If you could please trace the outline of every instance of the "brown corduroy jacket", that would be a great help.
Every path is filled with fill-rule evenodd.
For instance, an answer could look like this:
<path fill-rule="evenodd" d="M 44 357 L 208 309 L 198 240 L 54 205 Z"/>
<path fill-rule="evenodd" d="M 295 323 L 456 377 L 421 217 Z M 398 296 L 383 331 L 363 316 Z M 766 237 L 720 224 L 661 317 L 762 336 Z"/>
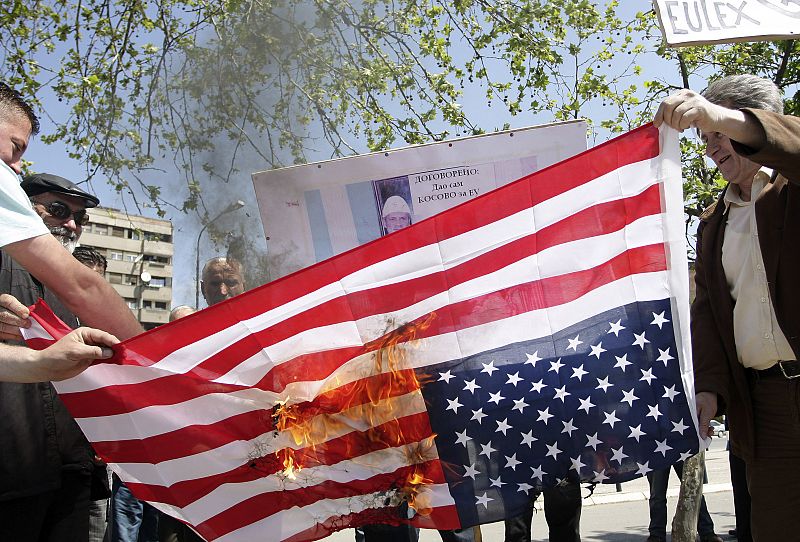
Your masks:
<path fill-rule="evenodd" d="M 728 413 L 731 443 L 734 453 L 747 461 L 754 456 L 754 420 L 748 384 L 743 366 L 739 363 L 735 347 L 733 321 L 733 303 L 722 266 L 722 245 L 727 216 L 722 197 L 703 214 L 698 231 L 696 270 L 696 298 L 692 305 L 691 321 L 694 370 L 696 390 L 717 393 L 719 400 L 719 414 Z M 734 150 L 754 162 L 773 169 L 778 173 L 756 198 L 755 207 L 757 227 L 771 299 L 780 326 L 796 356 L 800 360 L 800 118 L 756 110 L 745 109 L 746 113 L 762 126 L 761 140 L 751 148 L 733 142 Z"/>

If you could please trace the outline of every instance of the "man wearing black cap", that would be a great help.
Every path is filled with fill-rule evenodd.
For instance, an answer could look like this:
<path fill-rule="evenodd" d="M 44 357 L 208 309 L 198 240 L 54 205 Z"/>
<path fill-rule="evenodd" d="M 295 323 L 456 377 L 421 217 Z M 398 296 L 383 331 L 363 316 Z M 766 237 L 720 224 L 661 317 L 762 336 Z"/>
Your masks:
<path fill-rule="evenodd" d="M 82 228 L 89 220 L 86 209 L 96 207 L 99 203 L 99 199 L 95 196 L 84 191 L 74 184 L 62 177 L 50 174 L 33 174 L 25 177 L 21 185 L 23 189 L 29 197 L 34 209 L 40 216 L 52 235 L 72 254 L 82 232 Z"/>
<path fill-rule="evenodd" d="M 4 443 L 0 450 L 0 540 L 86 540 L 88 535 L 90 502 L 109 496 L 105 465 L 95 462 L 94 452 L 75 421 L 61 402 L 50 382 L 28 383 L 0 382 L 0 431 Z M 21 186 L 29 197 L 34 208 L 52 234 L 71 252 L 75 246 L 87 221 L 86 208 L 97 206 L 99 200 L 62 177 L 46 174 L 26 176 Z M 55 296 L 4 251 L 0 251 L 0 292 L 10 293 L 25 305 L 33 304 L 39 297 L 43 298 L 59 317 L 71 327 L 77 327 L 77 320 Z"/>

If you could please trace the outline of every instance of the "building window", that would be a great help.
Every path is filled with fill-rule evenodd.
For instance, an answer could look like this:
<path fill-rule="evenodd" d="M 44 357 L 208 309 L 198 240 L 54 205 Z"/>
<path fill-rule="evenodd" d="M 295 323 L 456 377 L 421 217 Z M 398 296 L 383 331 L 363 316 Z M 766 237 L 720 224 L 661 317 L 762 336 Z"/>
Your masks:
<path fill-rule="evenodd" d="M 123 257 L 124 261 L 131 262 L 136 262 L 138 257 L 138 254 L 134 253 L 125 252 Z"/>
<path fill-rule="evenodd" d="M 166 286 L 167 283 L 166 278 L 162 277 L 152 277 L 149 286 L 154 287 L 162 287 Z"/>
<path fill-rule="evenodd" d="M 168 257 L 152 255 L 145 254 L 143 257 L 143 260 L 150 263 L 161 264 L 169 264 L 170 260 Z"/>
<path fill-rule="evenodd" d="M 108 253 L 108 259 L 113 260 L 122 261 L 123 259 L 123 253 L 120 252 L 110 251 Z"/>
<path fill-rule="evenodd" d="M 138 309 L 138 305 L 137 300 L 133 299 L 130 299 L 126 298 L 125 301 L 130 310 L 136 310 Z"/>
<path fill-rule="evenodd" d="M 108 281 L 112 284 L 122 284 L 122 277 L 123 275 L 119 273 L 115 273 L 111 272 L 113 273 L 107 273 L 108 277 Z"/>
<path fill-rule="evenodd" d="M 165 310 L 167 309 L 167 304 L 166 302 L 162 302 L 156 301 L 155 304 L 154 303 L 156 309 Z"/>
<path fill-rule="evenodd" d="M 124 238 L 125 236 L 125 230 L 124 228 L 112 227 L 112 231 L 111 235 L 115 237 Z"/>
<path fill-rule="evenodd" d="M 171 236 L 167 234 L 163 234 L 155 232 L 149 232 L 145 231 L 144 234 L 144 238 L 146 241 L 165 242 L 171 242 Z"/>
<path fill-rule="evenodd" d="M 108 235 L 108 226 L 104 224 L 98 224 L 94 223 L 92 228 L 92 232 L 96 234 L 103 235 Z"/>
<path fill-rule="evenodd" d="M 145 309 L 151 309 L 152 307 L 152 301 L 148 300 L 143 300 L 142 303 L 142 308 Z"/>
<path fill-rule="evenodd" d="M 137 240 L 141 240 L 141 238 L 140 234 L 138 230 L 126 230 L 127 237 L 128 239 Z"/>

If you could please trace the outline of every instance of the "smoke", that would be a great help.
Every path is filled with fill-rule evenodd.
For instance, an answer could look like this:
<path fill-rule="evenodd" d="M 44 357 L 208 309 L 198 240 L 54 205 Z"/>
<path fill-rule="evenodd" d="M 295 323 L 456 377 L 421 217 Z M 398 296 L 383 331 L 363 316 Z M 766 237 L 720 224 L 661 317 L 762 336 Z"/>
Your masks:
<path fill-rule="evenodd" d="M 200 265 L 213 256 L 230 255 L 246 264 L 248 288 L 269 282 L 268 263 L 270 257 L 251 178 L 252 173 L 306 160 L 304 152 L 330 152 L 329 148 L 316 150 L 305 146 L 315 126 L 297 120 L 310 116 L 306 103 L 280 84 L 289 73 L 302 74 L 312 69 L 302 64 L 305 57 L 296 54 L 299 44 L 290 20 L 300 25 L 315 18 L 311 4 L 286 10 L 254 3 L 242 3 L 235 12 L 216 24 L 214 31 L 187 50 L 184 58 L 171 62 L 163 96 L 172 110 L 183 112 L 170 126 L 178 136 L 172 153 L 160 158 L 157 166 L 176 172 L 185 182 L 179 186 L 173 179 L 160 185 L 161 196 L 170 201 L 186 201 L 186 213 L 171 213 L 175 226 L 175 280 L 173 294 L 175 303 L 193 303 L 195 288 L 194 266 L 184 265 L 195 260 L 195 248 L 199 237 Z M 238 199 L 246 203 L 243 208 L 226 212 Z"/>
<path fill-rule="evenodd" d="M 102 65 L 114 70 L 113 83 L 91 87 L 93 104 L 77 116 L 65 111 L 66 134 L 85 134 L 91 145 L 71 156 L 83 155 L 91 189 L 103 196 L 103 205 L 117 207 L 130 214 L 156 214 L 173 220 L 175 245 L 173 293 L 175 304 L 193 303 L 195 288 L 195 259 L 198 242 L 201 263 L 213 256 L 235 253 L 250 269 L 249 286 L 269 281 L 269 261 L 291 255 L 269 253 L 250 175 L 255 172 L 357 152 L 356 146 L 343 141 L 346 135 L 364 135 L 363 123 L 345 100 L 360 100 L 359 107 L 364 107 L 363 90 L 350 92 L 360 73 L 362 43 L 354 44 L 356 22 L 369 3 L 341 3 L 250 0 L 225 4 L 203 3 L 195 10 L 181 12 L 181 3 L 171 5 L 172 12 L 150 13 L 160 23 L 154 28 L 135 27 L 130 37 L 133 48 L 110 59 L 94 52 L 86 58 L 88 72 Z M 97 30 L 101 25 L 92 19 L 88 32 L 95 51 L 111 51 L 113 38 Z M 116 192 L 109 197 L 99 172 L 107 173 Z M 56 93 L 56 99 L 71 100 L 72 83 Z M 244 208 L 224 213 L 237 199 L 247 203 Z M 68 146 L 84 143 L 68 136 L 63 139 Z M 129 71 L 146 75 L 123 78 Z M 47 62 L 59 57 L 60 50 Z"/>
<path fill-rule="evenodd" d="M 342 141 L 343 136 L 330 126 L 339 125 L 344 133 L 351 128 L 343 112 L 336 109 L 342 96 L 329 95 L 339 67 L 358 61 L 348 50 L 353 24 L 344 10 L 335 12 L 328 4 L 292 3 L 290 8 L 249 3 L 216 27 L 214 36 L 191 50 L 171 80 L 180 85 L 181 95 L 189 97 L 183 108 L 191 112 L 187 140 L 204 143 L 191 150 L 194 160 L 206 175 L 194 177 L 198 182 L 198 209 L 202 218 L 215 218 L 236 199 L 248 203 L 244 209 L 224 214 L 208 226 L 209 236 L 203 247 L 204 256 L 229 255 L 244 262 L 248 271 L 247 283 L 249 288 L 268 282 L 275 263 L 292 256 L 270 252 L 258 211 L 251 176 L 254 172 L 350 153 L 356 149 Z M 347 13 L 357 17 L 360 7 L 356 2 Z M 206 142 L 199 136 L 210 133 L 215 135 Z"/>

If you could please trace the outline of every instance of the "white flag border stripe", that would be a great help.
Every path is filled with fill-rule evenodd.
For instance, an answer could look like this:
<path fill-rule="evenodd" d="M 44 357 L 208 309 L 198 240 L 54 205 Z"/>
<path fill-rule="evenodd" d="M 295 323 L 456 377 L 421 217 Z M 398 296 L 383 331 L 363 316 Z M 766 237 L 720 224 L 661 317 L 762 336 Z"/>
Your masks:
<path fill-rule="evenodd" d="M 661 156 L 659 177 L 666 179 L 661 188 L 665 212 L 664 233 L 667 252 L 669 273 L 668 278 L 673 326 L 681 372 L 682 383 L 687 397 L 693 398 L 695 394 L 690 332 L 690 326 L 688 258 L 686 248 L 682 175 L 679 135 L 677 131 L 663 123 L 659 130 Z M 688 404 L 694 423 L 697 437 L 702 450 L 704 446 L 698 430 L 696 405 L 694 400 L 689 400 Z M 708 438 L 704 445 L 710 445 L 712 439 Z"/>

